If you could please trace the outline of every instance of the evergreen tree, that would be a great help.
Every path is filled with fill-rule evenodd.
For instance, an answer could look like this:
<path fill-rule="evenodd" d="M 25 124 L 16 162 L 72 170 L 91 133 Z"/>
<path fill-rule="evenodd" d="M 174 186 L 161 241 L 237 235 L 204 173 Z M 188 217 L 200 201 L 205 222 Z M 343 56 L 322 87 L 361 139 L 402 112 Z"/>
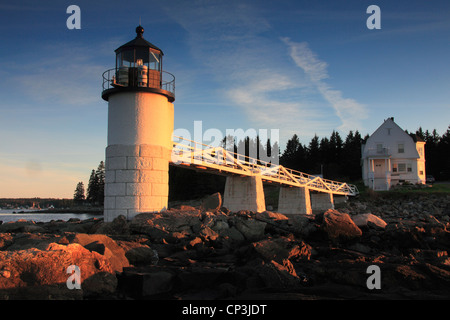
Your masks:
<path fill-rule="evenodd" d="M 339 132 L 333 130 L 332 134 L 330 138 L 330 150 L 331 148 L 333 162 L 340 162 L 343 144 L 342 138 L 340 136 Z"/>
<path fill-rule="evenodd" d="M 270 163 L 275 164 L 279 164 L 279 154 L 280 152 L 279 147 L 277 142 L 275 142 L 272 146 L 270 138 L 268 138 L 266 144 L 265 148 L 265 152 L 264 157 L 268 159 L 261 159 L 263 160 Z"/>
<path fill-rule="evenodd" d="M 425 141 L 425 134 L 422 129 L 422 127 L 418 127 L 420 128 L 416 131 L 416 135 Z"/>
<path fill-rule="evenodd" d="M 427 129 L 425 132 L 425 160 L 426 158 L 425 166 L 427 175 L 433 175 L 437 179 L 439 179 L 439 175 L 440 171 L 439 166 L 439 159 L 440 157 L 439 152 L 438 145 L 440 138 L 435 129 L 431 134 Z"/>
<path fill-rule="evenodd" d="M 95 172 L 95 170 L 92 170 L 91 173 L 88 185 L 87 192 L 87 199 L 91 204 L 95 204 L 99 190 L 99 185 L 98 178 Z"/>
<path fill-rule="evenodd" d="M 98 202 L 98 204 L 102 206 L 104 203 L 104 196 L 105 176 L 105 166 L 103 161 L 101 161 L 95 173 L 98 186 L 97 189 L 96 198 L 96 202 Z"/>
<path fill-rule="evenodd" d="M 289 140 L 288 141 L 284 152 L 282 157 L 286 160 L 292 158 L 294 158 L 296 153 L 298 149 L 301 144 L 297 135 L 295 133 L 292 138 Z"/>
<path fill-rule="evenodd" d="M 300 142 L 298 137 L 295 133 L 292 138 L 288 141 L 285 149 L 280 159 L 280 164 L 290 169 L 298 170 L 299 171 L 304 170 L 305 150 L 304 146 Z"/>
<path fill-rule="evenodd" d="M 85 199 L 85 191 L 83 182 L 78 182 L 78 183 L 75 190 L 74 194 L 74 198 L 73 198 L 76 203 L 82 203 Z"/>
<path fill-rule="evenodd" d="M 236 144 L 235 139 L 232 135 L 228 135 L 222 139 L 222 147 L 228 151 L 236 153 L 237 152 L 237 148 Z"/>
<path fill-rule="evenodd" d="M 101 161 L 96 171 L 92 169 L 89 181 L 87 193 L 87 199 L 91 204 L 96 205 L 103 205 L 104 201 L 104 196 L 105 174 L 105 168 L 104 163 L 105 162 Z"/>
<path fill-rule="evenodd" d="M 437 144 L 437 155 L 438 153 L 436 164 L 438 168 L 438 173 L 436 178 L 440 180 L 450 180 L 450 160 L 449 162 L 450 156 L 450 125 L 443 135 L 442 135 Z"/>
<path fill-rule="evenodd" d="M 332 161 L 333 159 L 333 153 L 331 147 L 330 140 L 326 137 L 325 137 L 320 140 L 319 148 L 320 150 L 320 156 L 321 162 L 328 163 Z"/>
<path fill-rule="evenodd" d="M 353 181 L 361 179 L 362 175 L 361 166 L 361 145 L 363 141 L 359 132 L 357 130 L 353 135 L 353 131 L 350 131 L 345 140 L 342 150 L 342 154 L 343 154 L 341 162 L 342 169 L 342 173 L 346 178 Z"/>
<path fill-rule="evenodd" d="M 308 147 L 307 154 L 307 167 L 309 172 L 307 173 L 316 174 L 321 172 L 321 167 L 322 163 L 321 158 L 319 143 L 319 139 L 317 135 L 315 135 L 311 140 Z"/>
<path fill-rule="evenodd" d="M 276 164 L 280 164 L 280 160 L 281 154 L 279 145 L 277 141 L 271 146 L 271 162 Z"/>

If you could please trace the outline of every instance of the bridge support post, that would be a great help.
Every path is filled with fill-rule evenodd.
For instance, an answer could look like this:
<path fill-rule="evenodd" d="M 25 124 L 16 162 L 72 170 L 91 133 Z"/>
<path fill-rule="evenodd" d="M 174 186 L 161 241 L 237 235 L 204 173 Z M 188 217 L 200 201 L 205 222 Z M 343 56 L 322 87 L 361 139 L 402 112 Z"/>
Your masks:
<path fill-rule="evenodd" d="M 253 176 L 246 177 L 234 176 L 227 176 L 225 185 L 223 206 L 234 212 L 241 210 L 248 210 L 258 212 L 262 212 L 266 210 L 263 186 L 261 177 Z"/>
<path fill-rule="evenodd" d="M 285 214 L 312 214 L 312 210 L 310 197 L 309 188 L 305 187 L 280 187 L 279 199 L 278 206 L 278 212 Z"/>
<path fill-rule="evenodd" d="M 311 194 L 312 205 L 312 209 L 314 210 L 321 211 L 325 211 L 329 209 L 334 209 L 334 201 L 333 194 L 331 193 L 324 193 L 318 192 L 320 193 L 315 193 Z"/>

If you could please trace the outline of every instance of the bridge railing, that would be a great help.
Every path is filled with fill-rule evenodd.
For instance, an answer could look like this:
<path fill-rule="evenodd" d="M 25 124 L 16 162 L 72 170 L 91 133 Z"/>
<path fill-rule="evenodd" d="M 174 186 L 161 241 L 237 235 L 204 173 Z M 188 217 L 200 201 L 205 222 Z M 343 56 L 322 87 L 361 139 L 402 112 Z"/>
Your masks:
<path fill-rule="evenodd" d="M 215 147 L 177 136 L 173 136 L 173 140 L 179 140 L 173 142 L 172 159 L 172 163 L 180 165 L 190 165 L 241 174 L 246 175 L 261 175 L 262 179 L 292 186 L 305 187 L 318 191 L 337 194 L 354 195 L 359 193 L 357 188 L 353 185 L 341 182 L 333 181 L 284 167 L 284 166 L 257 159 L 231 151 L 219 146 Z"/>

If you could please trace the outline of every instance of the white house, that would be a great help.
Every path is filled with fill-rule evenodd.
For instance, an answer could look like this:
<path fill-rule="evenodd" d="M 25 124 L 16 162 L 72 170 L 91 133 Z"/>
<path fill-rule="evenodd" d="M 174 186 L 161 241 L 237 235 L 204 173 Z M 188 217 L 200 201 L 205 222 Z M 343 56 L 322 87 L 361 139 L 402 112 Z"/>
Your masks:
<path fill-rule="evenodd" d="M 385 120 L 383 124 L 362 144 L 362 175 L 364 184 L 374 190 L 388 190 L 393 185 L 405 182 L 424 184 L 426 183 L 425 163 L 425 142 L 417 136 L 412 137 L 408 134 L 394 122 L 394 117 Z"/>

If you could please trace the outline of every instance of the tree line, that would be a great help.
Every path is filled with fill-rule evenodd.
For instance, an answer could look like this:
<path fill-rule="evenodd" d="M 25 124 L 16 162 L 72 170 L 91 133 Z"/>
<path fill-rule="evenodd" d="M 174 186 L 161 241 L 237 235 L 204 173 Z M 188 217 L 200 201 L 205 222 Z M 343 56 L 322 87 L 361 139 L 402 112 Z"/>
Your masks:
<path fill-rule="evenodd" d="M 436 180 L 450 180 L 450 124 L 445 132 L 440 137 L 435 128 L 431 133 L 428 130 L 424 131 L 421 127 L 414 133 L 426 142 L 425 147 L 426 173 L 428 175 L 433 175 Z"/>
<path fill-rule="evenodd" d="M 52 206 L 56 208 L 64 208 L 71 207 L 73 203 L 72 199 L 47 198 L 41 198 L 38 197 L 34 198 L 0 198 L 0 208 L 6 209 L 25 208 L 29 208 L 34 206 L 35 208 L 39 206 L 42 209 L 44 209 Z"/>
<path fill-rule="evenodd" d="M 288 168 L 315 175 L 322 175 L 322 177 L 329 179 L 349 181 L 353 181 L 361 179 L 361 169 L 360 165 L 361 151 L 361 145 L 364 140 L 358 131 L 350 131 L 344 140 L 337 131 L 333 131 L 330 137 L 324 137 L 320 139 L 316 134 L 307 145 L 303 145 L 296 134 L 288 141 L 285 149 L 280 158 L 280 164 Z"/>
<path fill-rule="evenodd" d="M 75 203 L 80 204 L 87 202 L 92 205 L 103 206 L 104 202 L 105 171 L 105 166 L 103 161 L 101 161 L 96 170 L 92 169 L 87 188 L 87 192 L 85 195 L 85 189 L 83 181 L 78 182 L 75 190 L 73 200 L 74 198 Z"/>

